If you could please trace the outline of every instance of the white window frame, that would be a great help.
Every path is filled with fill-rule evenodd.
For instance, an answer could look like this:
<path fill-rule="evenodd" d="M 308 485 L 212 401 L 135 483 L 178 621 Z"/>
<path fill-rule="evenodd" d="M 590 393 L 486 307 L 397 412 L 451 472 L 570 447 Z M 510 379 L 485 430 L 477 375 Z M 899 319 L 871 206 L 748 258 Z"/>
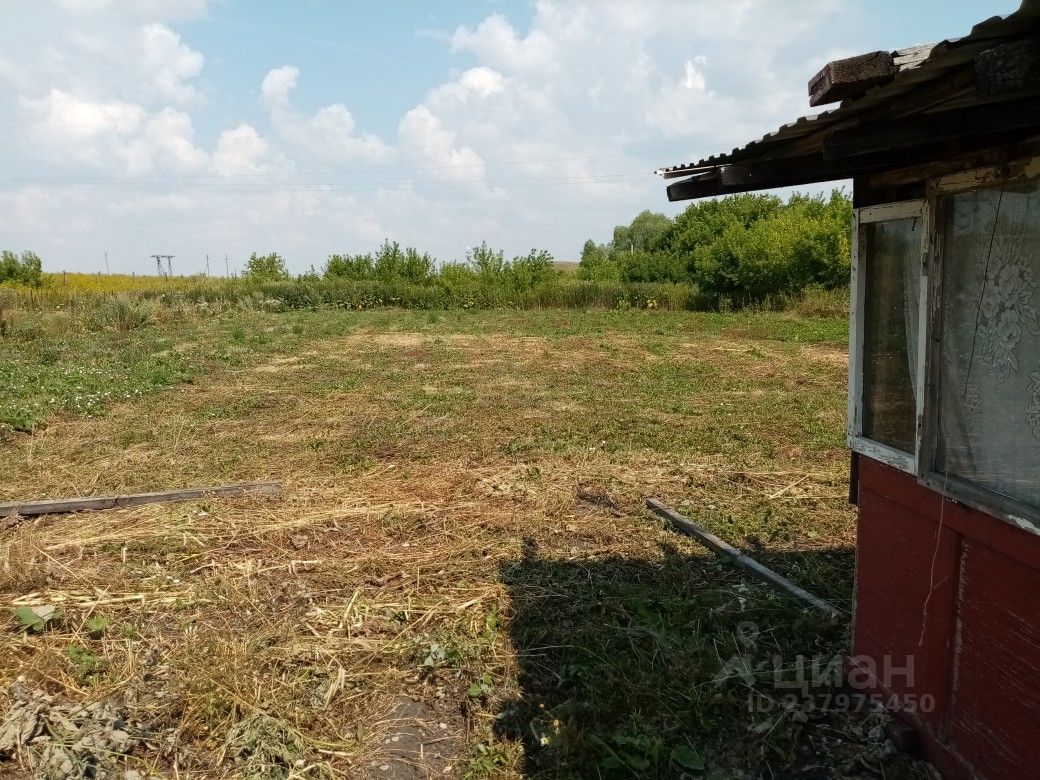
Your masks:
<path fill-rule="evenodd" d="M 851 316 L 849 355 L 848 429 L 847 436 L 848 446 L 855 452 L 909 473 L 919 475 L 925 405 L 929 289 L 928 270 L 934 228 L 929 203 L 925 198 L 861 208 L 854 211 L 852 231 L 852 270 L 850 294 Z M 865 248 L 865 232 L 860 230 L 861 225 L 914 217 L 921 221 L 921 247 L 917 375 L 914 379 L 916 408 L 915 452 L 907 453 L 869 438 L 863 434 L 863 356 L 866 283 L 865 266 L 867 258 Z"/>

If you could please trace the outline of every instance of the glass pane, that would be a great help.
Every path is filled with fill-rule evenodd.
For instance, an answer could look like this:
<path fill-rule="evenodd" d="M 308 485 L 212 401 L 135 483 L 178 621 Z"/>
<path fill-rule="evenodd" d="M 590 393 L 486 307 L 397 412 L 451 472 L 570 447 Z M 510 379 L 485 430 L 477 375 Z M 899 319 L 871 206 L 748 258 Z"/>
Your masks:
<path fill-rule="evenodd" d="M 863 405 L 862 428 L 865 437 L 908 453 L 915 452 L 916 426 L 915 382 L 917 358 L 918 312 L 923 226 L 917 217 L 861 225 L 866 275 L 863 354 Z"/>
<path fill-rule="evenodd" d="M 938 446 L 936 469 L 1040 508 L 1040 192 L 1035 182 L 1028 185 L 963 193 L 946 198 L 944 237 L 943 341 L 940 365 Z"/>

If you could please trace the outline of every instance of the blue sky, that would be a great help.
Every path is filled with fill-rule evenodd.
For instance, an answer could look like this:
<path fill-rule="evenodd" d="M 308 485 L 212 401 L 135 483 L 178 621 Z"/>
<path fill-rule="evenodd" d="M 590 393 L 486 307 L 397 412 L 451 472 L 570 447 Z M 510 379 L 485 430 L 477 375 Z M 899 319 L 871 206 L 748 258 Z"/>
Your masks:
<path fill-rule="evenodd" d="M 1016 9 L 1017 0 L 728 0 L 579 0 L 344 3 L 327 0 L 5 0 L 0 7 L 0 133 L 0 247 L 39 251 L 48 270 L 99 270 L 108 251 L 112 270 L 146 272 L 151 252 L 176 254 L 175 271 L 201 271 L 207 252 L 216 271 L 227 253 L 235 267 L 252 251 L 280 251 L 295 272 L 321 265 L 329 253 L 368 251 L 386 237 L 418 245 L 445 260 L 463 258 L 466 248 L 484 239 L 512 254 L 543 246 L 562 259 L 574 259 L 586 237 L 605 242 L 614 226 L 646 208 L 676 213 L 651 169 L 737 146 L 809 110 L 805 92 L 810 75 L 829 59 L 963 35 L 979 20 Z"/>

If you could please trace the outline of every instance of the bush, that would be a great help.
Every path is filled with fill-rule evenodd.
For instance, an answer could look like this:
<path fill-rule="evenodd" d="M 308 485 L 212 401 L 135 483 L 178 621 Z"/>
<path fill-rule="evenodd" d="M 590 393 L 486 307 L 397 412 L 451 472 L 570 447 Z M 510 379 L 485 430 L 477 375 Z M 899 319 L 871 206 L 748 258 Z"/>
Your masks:
<path fill-rule="evenodd" d="M 95 330 L 112 329 L 121 332 L 128 332 L 140 329 L 151 323 L 157 305 L 155 301 L 128 293 L 119 293 L 91 307 L 86 315 L 85 320 L 88 329 Z"/>
<path fill-rule="evenodd" d="M 556 267 L 552 255 L 546 251 L 532 249 L 527 255 L 514 258 L 512 262 L 508 264 L 503 272 L 509 287 L 516 291 L 528 290 L 554 282 L 561 278 L 562 272 Z"/>
<path fill-rule="evenodd" d="M 328 258 L 323 274 L 324 278 L 339 279 L 351 279 L 356 280 L 372 278 L 374 274 L 373 261 L 371 255 L 345 255 L 333 254 Z"/>
<path fill-rule="evenodd" d="M 585 243 L 577 275 L 580 279 L 604 281 L 683 283 L 697 288 L 699 297 L 713 308 L 755 306 L 788 299 L 811 286 L 827 289 L 843 288 L 849 283 L 851 203 L 843 191 L 833 191 L 829 199 L 793 194 L 786 203 L 773 195 L 745 194 L 694 203 L 673 220 L 644 210 L 630 225 L 616 227 L 611 244 L 599 245 L 590 240 Z"/>
<path fill-rule="evenodd" d="M 288 280 L 290 276 L 283 258 L 277 253 L 258 256 L 254 251 L 246 263 L 246 267 L 243 277 L 251 281 L 258 282 Z"/>
<path fill-rule="evenodd" d="M 0 283 L 7 282 L 27 285 L 39 288 L 42 284 L 42 260 L 33 252 L 27 250 L 18 255 L 8 250 L 3 250 L 0 254 Z"/>

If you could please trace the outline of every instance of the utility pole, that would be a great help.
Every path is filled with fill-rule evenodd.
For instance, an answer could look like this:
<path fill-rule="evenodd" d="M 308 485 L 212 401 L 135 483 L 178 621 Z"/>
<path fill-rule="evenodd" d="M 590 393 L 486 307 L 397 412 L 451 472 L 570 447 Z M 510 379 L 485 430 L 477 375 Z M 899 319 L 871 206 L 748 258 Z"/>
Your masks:
<path fill-rule="evenodd" d="M 230 278 L 230 271 L 229 258 L 227 252 L 225 255 L 226 277 Z"/>
<path fill-rule="evenodd" d="M 110 275 L 110 270 L 108 253 L 109 252 L 105 251 L 104 256 L 105 257 L 106 273 L 108 275 Z"/>
<path fill-rule="evenodd" d="M 205 257 L 206 259 L 206 276 L 209 277 L 210 273 L 210 257 L 208 253 L 207 253 Z"/>

